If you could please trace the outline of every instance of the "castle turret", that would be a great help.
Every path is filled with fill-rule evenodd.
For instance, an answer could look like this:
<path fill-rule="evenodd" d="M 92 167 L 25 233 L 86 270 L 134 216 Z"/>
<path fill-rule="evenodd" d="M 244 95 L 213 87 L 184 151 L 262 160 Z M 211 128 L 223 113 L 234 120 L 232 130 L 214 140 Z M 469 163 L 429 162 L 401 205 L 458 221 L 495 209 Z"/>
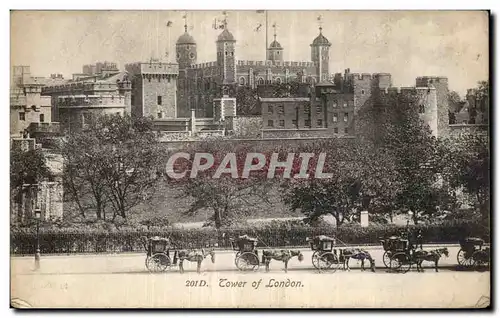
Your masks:
<path fill-rule="evenodd" d="M 191 66 L 196 63 L 197 55 L 197 48 L 195 40 L 187 31 L 187 22 L 185 19 L 184 32 L 179 38 L 176 43 L 176 59 L 179 66 L 178 76 L 179 88 L 177 91 L 177 116 L 182 117 L 189 117 L 191 105 L 189 105 L 189 94 L 188 89 L 189 87 L 188 82 L 189 80 L 188 71 Z"/>
<path fill-rule="evenodd" d="M 276 24 L 273 25 L 274 29 L 274 40 L 270 45 L 267 50 L 267 60 L 273 61 L 283 61 L 283 49 L 281 45 L 276 39 L 277 34 L 276 33 Z"/>
<path fill-rule="evenodd" d="M 320 33 L 313 41 L 311 45 L 311 60 L 318 65 L 316 65 L 317 70 L 316 70 L 318 82 L 324 81 L 328 80 L 329 76 L 329 49 L 331 44 L 328 40 L 322 33 L 322 27 L 319 28 Z"/>
<path fill-rule="evenodd" d="M 190 67 L 191 65 L 196 63 L 197 53 L 197 48 L 196 43 L 194 39 L 187 31 L 187 24 L 184 25 L 185 32 L 181 35 L 177 41 L 176 46 L 176 59 L 179 65 L 179 69 L 185 69 Z"/>
<path fill-rule="evenodd" d="M 234 37 L 227 27 L 227 23 L 225 20 L 224 24 L 224 28 L 223 32 L 219 35 L 216 42 L 217 54 L 217 65 L 219 69 L 220 74 L 220 84 L 234 84 L 236 80 L 236 60 L 235 51 L 236 41 Z"/>

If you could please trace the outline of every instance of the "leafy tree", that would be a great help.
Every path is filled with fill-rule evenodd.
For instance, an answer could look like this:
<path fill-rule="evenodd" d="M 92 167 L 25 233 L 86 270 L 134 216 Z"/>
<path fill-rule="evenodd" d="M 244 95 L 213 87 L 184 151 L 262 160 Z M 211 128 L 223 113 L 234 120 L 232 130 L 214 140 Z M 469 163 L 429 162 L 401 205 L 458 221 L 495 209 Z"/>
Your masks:
<path fill-rule="evenodd" d="M 456 139 L 448 141 L 448 155 L 443 177 L 450 186 L 455 189 L 464 189 L 462 190 L 473 197 L 483 218 L 486 219 L 489 217 L 490 193 L 490 162 L 489 141 L 486 136 L 469 133 L 461 136 Z"/>
<path fill-rule="evenodd" d="M 390 189 L 398 183 L 394 169 L 391 158 L 382 152 L 372 147 L 368 143 L 357 140 L 344 140 L 333 138 L 299 150 L 302 152 L 316 154 L 309 162 L 309 179 L 292 179 L 283 182 L 284 193 L 283 197 L 284 201 L 292 210 L 299 209 L 306 215 L 308 222 L 315 223 L 323 215 L 331 214 L 336 220 L 337 226 L 354 217 L 362 210 L 368 209 L 377 214 L 388 214 L 390 203 L 394 193 Z M 327 178 L 321 179 L 315 177 L 316 169 L 321 168 L 317 165 L 321 154 L 325 154 L 325 162 L 323 170 L 332 174 Z M 300 171 L 300 164 L 294 172 Z"/>
<path fill-rule="evenodd" d="M 455 91 L 450 91 L 448 95 L 449 111 L 451 113 L 453 113 L 460 112 L 463 106 L 462 100 L 459 94 Z"/>
<path fill-rule="evenodd" d="M 431 134 L 430 129 L 420 118 L 418 111 L 421 97 L 416 90 L 412 92 L 380 94 L 372 99 L 360 112 L 360 133 L 358 137 L 371 143 L 377 148 L 383 149 L 388 155 L 393 158 L 399 182 L 396 188 L 391 189 L 395 194 L 393 208 L 401 212 L 412 211 L 414 222 L 417 222 L 422 215 L 435 213 L 442 197 L 437 194 L 439 189 L 439 174 L 442 168 L 439 163 L 439 151 L 438 140 Z"/>
<path fill-rule="evenodd" d="M 191 155 L 189 160 L 183 159 L 176 163 L 174 172 L 188 171 L 184 178 L 169 181 L 177 186 L 181 193 L 181 197 L 190 197 L 192 201 L 185 214 L 192 215 L 208 209 L 211 214 L 206 226 L 214 226 L 218 229 L 234 223 L 256 205 L 268 203 L 267 196 L 272 184 L 264 174 L 264 170 L 253 172 L 246 178 L 242 177 L 242 173 L 247 153 L 252 152 L 248 145 L 241 144 L 235 148 L 230 144 L 218 139 L 200 142 L 186 151 Z M 190 177 L 189 171 L 192 169 L 195 153 L 207 153 L 213 155 L 214 163 L 209 169 L 199 172 L 196 176 Z M 235 153 L 237 172 L 236 176 L 226 173 L 217 178 L 213 177 L 227 153 Z"/>
<path fill-rule="evenodd" d="M 154 190 L 157 179 L 156 172 L 161 163 L 164 156 L 153 128 L 152 120 L 145 118 L 137 118 L 126 115 L 105 115 L 93 119 L 83 131 L 69 135 L 63 146 L 62 152 L 66 160 L 66 182 L 74 200 L 78 203 L 81 215 L 85 216 L 86 207 L 81 202 L 88 197 L 92 202 L 91 207 L 95 208 L 97 219 L 104 218 L 106 209 L 109 205 L 113 212 L 113 221 L 117 216 L 126 219 L 128 210 L 140 203 L 144 199 L 144 195 Z"/>
<path fill-rule="evenodd" d="M 18 147 L 12 147 L 10 154 L 10 188 L 11 200 L 13 197 L 16 203 L 20 204 L 22 199 L 23 189 L 23 184 L 36 184 L 39 182 L 52 176 L 51 170 L 47 167 L 45 157 L 40 149 L 34 149 L 25 151 Z"/>
<path fill-rule="evenodd" d="M 238 115 L 258 115 L 260 114 L 257 89 L 249 86 L 239 86 L 236 90 L 236 102 L 238 106 L 237 109 Z"/>

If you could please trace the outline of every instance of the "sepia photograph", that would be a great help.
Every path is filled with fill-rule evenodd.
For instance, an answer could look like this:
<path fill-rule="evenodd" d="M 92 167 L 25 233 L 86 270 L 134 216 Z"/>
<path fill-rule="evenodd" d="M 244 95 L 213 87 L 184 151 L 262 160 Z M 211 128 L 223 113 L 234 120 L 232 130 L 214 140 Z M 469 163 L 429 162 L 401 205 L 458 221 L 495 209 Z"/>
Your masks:
<path fill-rule="evenodd" d="M 61 308 L 168 309 L 224 308 L 451 309 L 491 308 L 491 287 L 490 112 L 490 12 L 486 10 L 397 11 L 271 10 L 10 10 L 10 156 L 10 307 L 17 309 Z"/>

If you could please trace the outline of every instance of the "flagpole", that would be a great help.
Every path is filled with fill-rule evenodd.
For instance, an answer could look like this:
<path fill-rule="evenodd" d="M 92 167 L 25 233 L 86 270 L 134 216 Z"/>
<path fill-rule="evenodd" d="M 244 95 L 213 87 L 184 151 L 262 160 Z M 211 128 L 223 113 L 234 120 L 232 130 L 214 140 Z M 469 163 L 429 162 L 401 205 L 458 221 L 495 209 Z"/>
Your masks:
<path fill-rule="evenodd" d="M 267 57 L 268 41 L 268 10 L 265 11 L 266 19 L 266 42 L 265 55 L 265 59 L 267 62 Z"/>

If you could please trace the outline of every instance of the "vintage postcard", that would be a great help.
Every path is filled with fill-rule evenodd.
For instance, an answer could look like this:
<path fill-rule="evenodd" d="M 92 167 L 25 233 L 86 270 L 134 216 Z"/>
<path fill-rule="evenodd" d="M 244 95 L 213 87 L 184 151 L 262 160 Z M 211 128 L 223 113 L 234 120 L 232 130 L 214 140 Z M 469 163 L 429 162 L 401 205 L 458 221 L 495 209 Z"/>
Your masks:
<path fill-rule="evenodd" d="M 489 12 L 485 11 L 99 11 L 11 11 L 10 122 L 10 220 L 11 308 L 486 308 L 490 306 L 490 149 Z"/>

